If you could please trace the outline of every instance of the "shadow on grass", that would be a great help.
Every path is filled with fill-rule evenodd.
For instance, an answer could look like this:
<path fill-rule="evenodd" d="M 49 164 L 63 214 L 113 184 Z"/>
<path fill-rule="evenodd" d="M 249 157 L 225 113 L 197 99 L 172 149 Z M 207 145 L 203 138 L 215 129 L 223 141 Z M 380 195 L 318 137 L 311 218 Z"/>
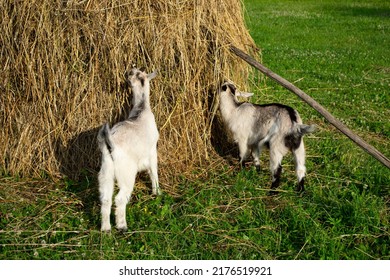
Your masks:
<path fill-rule="evenodd" d="M 78 134 L 64 144 L 59 138 L 56 142 L 56 156 L 57 160 L 60 164 L 60 171 L 64 178 L 65 183 L 69 191 L 75 194 L 82 202 L 86 215 L 91 223 L 90 227 L 100 227 L 97 223 L 99 214 L 99 196 L 97 179 L 97 175 L 100 168 L 101 153 L 98 147 L 97 136 L 99 130 L 102 126 L 97 126 L 84 131 Z M 128 92 L 126 100 L 121 110 L 113 114 L 115 123 L 120 121 L 126 119 L 131 108 L 131 95 L 127 84 L 123 82 L 120 90 Z"/>
<path fill-rule="evenodd" d="M 97 179 L 97 174 L 99 169 L 100 159 L 100 152 L 97 145 L 96 136 L 100 126 L 80 133 L 69 141 L 67 146 L 58 145 L 58 149 L 57 158 L 60 163 L 60 170 L 63 175 L 63 179 L 68 191 L 72 193 L 80 200 L 90 228 L 98 228 L 98 213 L 99 197 Z"/>

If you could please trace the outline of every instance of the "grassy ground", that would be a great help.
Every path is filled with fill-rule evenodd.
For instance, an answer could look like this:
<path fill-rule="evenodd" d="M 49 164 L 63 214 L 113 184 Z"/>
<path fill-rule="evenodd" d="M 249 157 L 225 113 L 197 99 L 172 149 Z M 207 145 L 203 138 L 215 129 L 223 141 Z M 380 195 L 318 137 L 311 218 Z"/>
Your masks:
<path fill-rule="evenodd" d="M 64 179 L 58 183 L 43 179 L 38 180 L 11 178 L 3 175 L 0 181 L 0 259 L 390 259 L 389 209 L 390 205 L 390 171 L 363 152 L 324 121 L 322 117 L 293 95 L 268 80 L 257 83 L 254 78 L 253 89 L 259 103 L 280 102 L 297 107 L 306 123 L 316 123 L 320 129 L 317 133 L 306 138 L 308 175 L 306 193 L 300 197 L 293 192 L 295 181 L 291 157 L 285 158 L 283 178 L 279 194 L 275 196 L 267 196 L 270 179 L 268 174 L 267 153 L 262 156 L 263 172 L 259 174 L 249 167 L 242 171 L 226 166 L 199 172 L 199 180 L 191 181 L 181 178 L 178 194 L 165 194 L 155 199 L 144 185 L 138 184 L 127 213 L 129 232 L 123 233 L 101 234 L 97 188 L 95 180 L 87 176 L 80 183 Z M 246 0 L 247 20 L 253 38 L 263 49 L 263 63 L 282 76 L 293 82 L 389 157 L 390 145 L 390 98 L 389 94 L 390 46 L 390 4 L 382 1 L 265 1 Z"/>

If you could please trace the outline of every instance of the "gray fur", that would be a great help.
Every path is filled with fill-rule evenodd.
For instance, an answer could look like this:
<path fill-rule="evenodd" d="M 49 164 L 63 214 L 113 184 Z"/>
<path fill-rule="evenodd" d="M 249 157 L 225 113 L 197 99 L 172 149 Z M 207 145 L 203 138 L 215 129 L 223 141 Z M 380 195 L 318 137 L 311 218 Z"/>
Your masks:
<path fill-rule="evenodd" d="M 281 163 L 282 159 L 288 151 L 292 152 L 294 156 L 299 186 L 303 191 L 303 185 L 306 168 L 305 167 L 305 154 L 302 136 L 306 134 L 315 131 L 315 126 L 302 124 L 302 121 L 297 111 L 290 107 L 282 104 L 270 104 L 260 105 L 247 102 L 239 103 L 237 97 L 241 95 L 231 83 L 224 83 L 221 88 L 220 95 L 220 109 L 222 117 L 227 127 L 233 135 L 234 140 L 238 144 L 240 153 L 240 163 L 242 164 L 251 152 L 254 159 L 255 167 L 260 168 L 259 154 L 264 147 L 270 148 L 270 166 L 273 179 L 272 187 L 276 188 L 280 181 L 281 167 Z"/>

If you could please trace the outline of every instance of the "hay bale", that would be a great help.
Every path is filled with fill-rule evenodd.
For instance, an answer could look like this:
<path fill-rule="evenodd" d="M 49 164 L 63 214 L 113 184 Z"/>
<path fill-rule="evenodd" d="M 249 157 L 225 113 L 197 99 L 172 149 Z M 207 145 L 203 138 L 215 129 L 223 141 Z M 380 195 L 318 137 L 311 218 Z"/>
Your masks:
<path fill-rule="evenodd" d="M 5 0 L 1 2 L 0 47 L 1 71 L 0 118 L 1 126 L 0 159 L 1 168 L 12 174 L 39 176 L 44 173 L 54 176 L 64 176 L 77 177 L 83 169 L 97 171 L 100 158 L 95 139 L 98 127 L 108 121 L 113 122 L 125 117 L 129 109 L 130 91 L 124 83 L 124 72 L 133 64 L 148 67 L 148 71 L 158 69 L 160 75 L 151 84 L 151 102 L 160 131 L 159 152 L 161 181 L 170 184 L 172 176 L 206 164 L 214 151 L 210 142 L 216 87 L 224 78 L 232 78 L 241 85 L 245 85 L 250 69 L 229 52 L 229 45 L 233 44 L 252 53 L 256 48 L 244 25 L 241 2 L 237 0 L 199 1 L 136 0 L 96 1 L 30 0 L 19 1 Z"/>

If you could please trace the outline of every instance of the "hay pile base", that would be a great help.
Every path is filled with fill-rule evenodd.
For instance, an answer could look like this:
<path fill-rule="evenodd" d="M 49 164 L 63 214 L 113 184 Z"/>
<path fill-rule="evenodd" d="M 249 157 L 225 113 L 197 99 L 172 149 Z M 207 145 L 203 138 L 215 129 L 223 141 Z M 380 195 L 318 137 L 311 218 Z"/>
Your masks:
<path fill-rule="evenodd" d="M 129 109 L 130 91 L 124 82 L 124 73 L 131 65 L 146 66 L 149 72 L 158 68 L 159 76 L 151 83 L 151 102 L 160 131 L 159 151 L 160 175 L 163 185 L 169 185 L 176 175 L 207 164 L 214 151 L 211 142 L 211 125 L 215 111 L 213 106 L 218 84 L 224 79 L 232 79 L 244 87 L 250 71 L 249 67 L 229 52 L 229 46 L 233 44 L 252 53 L 256 48 L 245 27 L 240 0 L 198 1 L 135 0 L 93 1 L 33 0 L 17 1 L 5 0 L 1 2 L 0 47 L 1 63 L 0 88 L 0 126 L 0 166 L 5 172 L 27 176 L 39 176 L 43 174 L 76 178 L 85 170 L 96 172 L 101 158 L 96 145 L 96 131 L 106 121 L 112 122 L 125 118 Z"/>

